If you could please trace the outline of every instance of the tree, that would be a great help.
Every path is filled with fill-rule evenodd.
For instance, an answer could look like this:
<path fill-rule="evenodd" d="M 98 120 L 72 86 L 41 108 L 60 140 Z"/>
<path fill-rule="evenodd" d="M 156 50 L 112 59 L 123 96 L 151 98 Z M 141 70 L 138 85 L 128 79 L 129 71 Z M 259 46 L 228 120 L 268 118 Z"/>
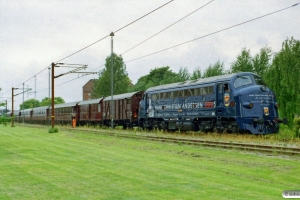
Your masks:
<path fill-rule="evenodd" d="M 271 48 L 270 48 L 266 46 L 260 49 L 260 53 L 257 54 L 253 57 L 252 57 L 249 49 L 242 49 L 241 53 L 237 56 L 237 60 L 232 63 L 230 72 L 232 73 L 241 72 L 252 72 L 258 74 L 258 75 L 263 77 L 269 68 L 271 64 L 271 60 L 272 52 Z"/>
<path fill-rule="evenodd" d="M 237 57 L 237 60 L 232 63 L 231 67 L 231 71 L 232 73 L 241 72 L 253 72 L 252 58 L 251 55 L 250 50 L 248 50 L 245 48 L 243 48 L 241 54 L 240 53 Z"/>
<path fill-rule="evenodd" d="M 182 67 L 179 69 L 178 76 L 178 80 L 181 81 L 185 81 L 190 79 L 191 75 L 190 75 L 188 70 L 187 67 Z"/>
<path fill-rule="evenodd" d="M 40 103 L 40 106 L 51 106 L 52 100 L 51 102 L 52 98 L 45 97 Z M 63 99 L 60 97 L 55 97 L 54 100 L 54 104 L 60 104 L 65 103 L 64 99 Z"/>
<path fill-rule="evenodd" d="M 126 67 L 125 65 L 122 57 L 117 55 L 114 52 L 113 57 L 113 93 L 116 94 L 126 93 L 131 82 L 126 71 Z M 111 55 L 106 58 L 105 68 L 101 71 L 100 71 L 98 80 L 95 81 L 95 84 L 93 88 L 92 94 L 92 98 L 96 98 L 104 96 L 110 96 L 111 94 Z"/>
<path fill-rule="evenodd" d="M 223 75 L 224 73 L 224 63 L 222 63 L 219 61 L 218 60 L 215 64 L 211 65 L 209 65 L 209 66 L 204 72 L 202 78 L 204 78 L 216 76 Z"/>
<path fill-rule="evenodd" d="M 39 105 L 39 101 L 34 99 L 30 99 L 26 101 L 25 101 L 21 104 L 20 105 L 20 110 L 31 108 L 37 107 L 41 106 Z"/>
<path fill-rule="evenodd" d="M 180 71 L 180 75 L 178 72 L 178 74 L 172 71 L 169 66 L 165 66 L 165 67 L 156 68 L 151 70 L 149 74 L 138 79 L 137 84 L 130 89 L 130 91 L 140 91 L 145 90 L 151 87 L 166 84 L 183 81 L 185 80 L 186 76 L 188 76 L 188 72 L 186 68 L 181 68 Z"/>
<path fill-rule="evenodd" d="M 290 127 L 293 123 L 294 115 L 300 115 L 300 86 L 300 78 L 299 80 L 300 72 L 300 41 L 293 38 L 287 39 L 282 43 L 282 48 L 274 57 L 272 64 L 266 74 L 266 81 L 270 88 L 272 88 L 277 96 L 277 100 L 280 105 L 280 114 L 288 118 Z"/>
<path fill-rule="evenodd" d="M 260 49 L 260 53 L 255 55 L 252 59 L 253 71 L 255 73 L 262 77 L 264 77 L 265 73 L 269 70 L 271 64 L 271 60 L 272 52 L 271 48 L 267 47 L 264 47 Z"/>
<path fill-rule="evenodd" d="M 201 78 L 202 74 L 201 71 L 202 70 L 198 67 L 194 69 L 192 75 L 190 77 L 191 80 L 195 80 Z"/>

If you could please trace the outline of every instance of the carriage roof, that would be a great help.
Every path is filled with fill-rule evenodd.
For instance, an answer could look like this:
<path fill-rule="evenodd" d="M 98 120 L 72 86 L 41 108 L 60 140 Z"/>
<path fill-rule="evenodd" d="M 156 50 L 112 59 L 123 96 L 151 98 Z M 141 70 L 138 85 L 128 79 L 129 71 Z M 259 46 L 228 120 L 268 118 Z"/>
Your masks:
<path fill-rule="evenodd" d="M 97 99 L 93 99 L 79 102 L 78 105 L 84 105 L 91 104 L 95 104 L 100 103 L 101 100 L 105 98 L 99 98 Z"/>

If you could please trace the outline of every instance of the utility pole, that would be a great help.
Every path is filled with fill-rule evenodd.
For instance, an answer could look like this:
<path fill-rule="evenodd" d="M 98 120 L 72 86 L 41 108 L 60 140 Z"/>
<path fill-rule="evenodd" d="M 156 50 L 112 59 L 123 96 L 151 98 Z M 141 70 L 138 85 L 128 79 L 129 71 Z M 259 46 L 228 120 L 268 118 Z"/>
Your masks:
<path fill-rule="evenodd" d="M 51 66 L 51 86 L 52 90 L 51 99 L 51 127 L 54 128 L 54 122 L 55 114 L 54 109 L 55 111 L 54 104 L 54 79 L 72 73 L 79 73 L 90 74 L 94 74 L 98 72 L 76 72 L 82 69 L 88 68 L 87 67 L 87 65 L 79 64 L 75 64 L 57 63 L 52 63 Z M 64 67 L 75 68 L 75 69 L 65 73 L 55 76 L 54 73 L 54 68 L 56 67 Z"/>
<path fill-rule="evenodd" d="M 23 118 L 22 116 L 23 122 L 24 124 L 24 82 L 23 84 L 23 98 L 22 111 L 23 115 L 22 113 Z"/>
<path fill-rule="evenodd" d="M 48 68 L 49 72 L 49 93 L 48 98 L 50 103 L 50 67 Z"/>
<path fill-rule="evenodd" d="M 8 117 L 6 116 L 7 114 L 7 99 L 6 101 L 6 108 L 5 113 L 5 117 Z"/>
<path fill-rule="evenodd" d="M 113 73 L 113 39 L 114 33 L 112 32 L 110 33 L 111 39 L 111 101 L 110 105 L 111 103 L 110 109 L 111 107 L 110 111 L 111 123 L 111 129 L 115 128 L 114 127 L 114 111 L 113 96 L 114 83 L 113 78 L 114 78 Z"/>
<path fill-rule="evenodd" d="M 14 117 L 13 119 L 14 115 L 14 96 L 17 96 L 15 95 L 14 94 L 14 90 L 21 89 L 19 88 L 13 88 L 12 86 L 12 110 L 11 115 L 12 119 L 12 123 L 11 127 L 14 127 Z"/>
<path fill-rule="evenodd" d="M 52 90 L 52 95 L 51 93 L 52 97 L 51 106 L 51 112 L 52 110 L 51 115 L 51 127 L 54 128 L 54 77 L 55 79 L 54 74 L 54 69 L 55 65 L 56 64 L 52 63 L 51 74 L 52 74 L 51 79 L 51 84 L 52 82 L 51 86 Z"/>
<path fill-rule="evenodd" d="M 31 90 L 31 88 L 24 88 L 24 82 L 23 85 L 23 99 L 22 110 L 22 114 L 23 118 L 22 116 L 23 120 L 23 124 L 24 122 L 24 116 L 25 118 L 24 113 L 24 92 L 29 92 L 27 91 Z M 24 89 L 28 90 L 26 91 L 24 91 Z"/>
<path fill-rule="evenodd" d="M 16 89 L 12 87 L 12 110 L 11 115 L 12 119 L 12 123 L 11 127 L 14 127 L 14 117 L 13 119 L 14 115 L 14 89 Z"/>
<path fill-rule="evenodd" d="M 35 98 L 34 98 L 36 101 L 36 76 L 34 76 L 35 78 L 35 93 L 34 91 L 35 95 Z"/>

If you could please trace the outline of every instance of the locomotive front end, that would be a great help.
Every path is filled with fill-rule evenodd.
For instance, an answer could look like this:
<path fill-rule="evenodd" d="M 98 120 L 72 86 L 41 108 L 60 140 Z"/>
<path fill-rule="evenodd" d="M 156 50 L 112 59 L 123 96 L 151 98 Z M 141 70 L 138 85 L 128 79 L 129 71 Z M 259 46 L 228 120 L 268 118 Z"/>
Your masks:
<path fill-rule="evenodd" d="M 237 89 L 235 95 L 236 100 L 237 104 L 237 122 L 239 125 L 240 129 L 248 131 L 254 134 L 263 134 L 278 133 L 279 129 L 279 123 L 287 123 L 287 119 L 280 119 L 278 113 L 279 104 L 276 102 L 276 98 L 274 92 L 269 88 L 266 85 L 259 76 L 255 75 L 241 75 L 236 78 L 233 83 L 233 86 Z"/>

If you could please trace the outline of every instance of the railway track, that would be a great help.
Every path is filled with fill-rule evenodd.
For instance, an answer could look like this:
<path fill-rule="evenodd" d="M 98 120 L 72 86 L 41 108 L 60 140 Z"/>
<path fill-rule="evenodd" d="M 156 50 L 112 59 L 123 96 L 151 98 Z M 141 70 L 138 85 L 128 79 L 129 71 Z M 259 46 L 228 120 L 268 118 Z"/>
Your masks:
<path fill-rule="evenodd" d="M 200 139 L 193 139 L 174 137 L 167 137 L 150 135 L 138 134 L 131 134 L 121 133 L 115 130 L 113 131 L 109 130 L 105 130 L 105 134 L 102 129 L 101 131 L 97 130 L 85 129 L 75 128 L 77 129 L 65 128 L 69 130 L 84 131 L 95 132 L 99 133 L 118 137 L 129 138 L 149 140 L 155 141 L 175 143 L 181 144 L 194 145 L 204 146 L 216 148 L 232 149 L 253 152 L 258 152 L 270 154 L 275 155 L 300 155 L 300 148 L 288 147 L 276 146 L 272 145 L 252 144 L 247 143 L 229 142 L 219 141 L 215 141 Z"/>

